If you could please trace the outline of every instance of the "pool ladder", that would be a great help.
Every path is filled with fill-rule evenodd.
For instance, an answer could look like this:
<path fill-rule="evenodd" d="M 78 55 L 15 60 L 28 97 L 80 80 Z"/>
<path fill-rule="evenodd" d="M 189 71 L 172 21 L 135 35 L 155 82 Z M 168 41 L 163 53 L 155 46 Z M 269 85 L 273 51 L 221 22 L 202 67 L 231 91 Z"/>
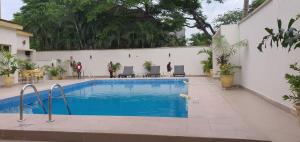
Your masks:
<path fill-rule="evenodd" d="M 59 88 L 62 96 L 63 96 L 63 100 L 66 108 L 67 108 L 68 114 L 71 115 L 71 111 L 69 106 L 68 103 L 68 102 L 65 95 L 64 90 L 62 86 L 58 84 L 56 84 L 52 85 L 52 86 L 48 93 L 48 122 L 53 122 L 54 120 L 52 118 L 52 99 L 53 91 L 55 88 Z"/>
<path fill-rule="evenodd" d="M 53 84 L 55 85 L 52 85 L 50 90 L 48 90 L 48 122 L 53 122 L 54 120 L 52 118 L 52 99 L 53 91 L 55 88 L 59 88 L 62 96 L 63 96 L 64 103 L 67 109 L 69 115 L 71 115 L 71 111 L 66 98 L 64 91 L 62 86 L 58 84 Z M 32 89 L 33 87 L 34 93 L 36 96 L 39 104 L 42 108 L 44 113 L 47 114 L 47 112 L 42 101 L 40 97 L 40 95 L 36 88 L 33 84 L 26 84 L 22 89 L 20 93 L 20 119 L 17 121 L 22 122 L 24 121 L 23 112 L 23 105 L 24 107 L 23 98 L 24 92 L 27 88 L 31 87 Z"/>
<path fill-rule="evenodd" d="M 34 93 L 36 96 L 39 104 L 42 108 L 45 114 L 47 113 L 42 101 L 40 97 L 40 95 L 36 88 L 33 84 L 28 84 L 26 85 L 22 88 L 22 89 L 20 93 L 20 107 L 19 105 L 20 109 L 20 117 L 19 122 L 20 122 L 24 121 L 23 112 L 23 104 L 24 106 L 23 99 L 24 92 L 27 88 L 31 87 L 32 89 L 33 87 Z"/>

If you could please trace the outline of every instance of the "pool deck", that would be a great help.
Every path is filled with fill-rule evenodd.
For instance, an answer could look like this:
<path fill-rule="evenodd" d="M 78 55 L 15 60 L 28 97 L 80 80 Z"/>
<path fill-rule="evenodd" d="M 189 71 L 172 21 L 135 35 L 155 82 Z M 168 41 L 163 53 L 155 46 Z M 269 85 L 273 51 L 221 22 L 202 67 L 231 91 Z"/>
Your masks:
<path fill-rule="evenodd" d="M 189 96 L 191 97 L 188 102 L 189 115 L 188 118 L 172 118 L 150 117 L 131 117 L 97 116 L 76 116 L 54 115 L 54 122 L 50 123 L 47 122 L 47 115 L 42 115 L 24 114 L 25 122 L 17 122 L 18 118 L 18 114 L 0 114 L 0 139 L 54 141 L 97 141 L 101 140 L 107 142 L 128 141 L 132 142 L 136 141 L 145 142 L 156 141 L 169 142 L 167 141 L 178 142 L 197 142 L 206 141 L 211 142 L 224 141 L 232 141 L 241 142 L 250 140 L 261 141 L 286 142 L 300 142 L 300 128 L 297 123 L 295 116 L 285 112 L 251 93 L 241 88 L 237 88 L 230 90 L 226 90 L 222 89 L 217 81 L 213 79 L 202 77 L 193 77 L 189 79 Z M 18 96 L 23 85 L 17 85 L 11 88 L 0 88 L 0 99 Z M 38 90 L 42 90 L 49 89 L 52 84 L 57 83 L 64 85 L 85 81 L 88 80 L 61 80 L 59 81 L 44 81 L 37 84 Z"/>

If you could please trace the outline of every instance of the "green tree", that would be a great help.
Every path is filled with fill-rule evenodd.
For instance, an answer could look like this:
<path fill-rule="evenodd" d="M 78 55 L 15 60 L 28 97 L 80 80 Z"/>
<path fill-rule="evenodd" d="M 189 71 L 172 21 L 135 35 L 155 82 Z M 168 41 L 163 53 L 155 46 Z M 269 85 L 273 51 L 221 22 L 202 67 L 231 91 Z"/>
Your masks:
<path fill-rule="evenodd" d="M 249 12 L 251 13 L 252 12 L 267 0 L 254 0 L 249 6 Z"/>
<path fill-rule="evenodd" d="M 244 16 L 244 11 L 239 9 L 235 10 L 229 11 L 223 14 L 219 15 L 218 16 L 216 19 L 214 19 L 213 23 L 216 28 L 218 28 L 222 25 L 235 24 L 239 22 Z M 264 0 L 255 0 L 249 5 L 249 9 L 247 8 L 245 9 L 248 9 L 248 13 L 250 13 L 252 12 L 262 4 L 266 1 Z M 246 5 L 250 2 L 246 1 L 245 0 L 245 5 Z"/>
<path fill-rule="evenodd" d="M 235 24 L 239 22 L 243 17 L 243 11 L 239 9 L 231 11 L 229 11 L 221 15 L 217 15 L 219 16 L 215 19 L 214 20 L 213 22 L 216 28 L 218 28 L 222 25 Z"/>
<path fill-rule="evenodd" d="M 191 38 L 189 39 L 191 43 L 192 46 L 207 46 L 211 44 L 211 39 L 209 39 L 206 35 L 201 33 L 196 33 L 198 34 L 193 34 Z"/>
<path fill-rule="evenodd" d="M 25 5 L 21 8 L 21 12 L 16 14 L 14 21 L 23 25 L 26 30 L 35 34 L 31 41 L 31 47 L 38 50 L 70 50 L 113 48 L 141 48 L 158 47 L 166 44 L 171 36 L 169 33 L 182 29 L 179 25 L 173 25 L 156 17 L 160 13 L 156 5 L 152 4 L 152 1 L 142 0 L 111 1 L 103 0 L 42 0 L 24 0 Z"/>
<path fill-rule="evenodd" d="M 211 2 L 215 1 L 222 2 L 222 0 L 158 0 L 85 0 L 24 0 L 25 5 L 22 7 L 20 12 L 15 15 L 15 22 L 24 25 L 25 30 L 32 32 L 34 36 L 31 41 L 31 47 L 37 50 L 70 50 L 114 48 L 141 48 L 158 47 L 168 45 L 170 46 L 183 45 L 186 40 L 179 38 L 175 38 L 171 33 L 181 30 L 184 26 L 195 27 L 202 31 L 210 39 L 215 32 L 212 26 L 206 21 L 206 17 L 202 12 L 202 2 Z M 189 25 L 187 20 L 192 20 L 196 23 L 193 25 Z"/>
<path fill-rule="evenodd" d="M 203 14 L 202 7 L 202 2 L 205 2 L 205 0 L 160 0 L 159 3 L 160 8 L 163 10 L 162 17 L 169 20 L 169 21 L 173 21 L 173 23 L 177 23 L 179 25 L 183 25 L 190 28 L 196 28 L 200 30 L 210 39 L 212 39 L 212 35 L 214 35 L 215 31 L 211 24 L 207 22 L 207 17 Z M 206 0 L 207 4 L 215 1 L 219 2 L 223 2 L 223 0 Z M 189 21 L 193 21 L 195 23 L 191 25 Z"/>

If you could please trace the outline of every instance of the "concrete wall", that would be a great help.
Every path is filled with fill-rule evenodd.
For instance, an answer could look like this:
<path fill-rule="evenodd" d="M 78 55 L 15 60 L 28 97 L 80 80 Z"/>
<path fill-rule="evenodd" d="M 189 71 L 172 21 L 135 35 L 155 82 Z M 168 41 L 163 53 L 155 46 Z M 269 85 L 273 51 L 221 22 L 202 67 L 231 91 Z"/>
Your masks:
<path fill-rule="evenodd" d="M 242 66 L 241 73 L 240 84 L 245 87 L 258 93 L 274 101 L 289 107 L 292 107 L 290 103 L 282 100 L 282 96 L 290 93 L 289 88 L 287 82 L 283 76 L 287 73 L 292 73 L 290 69 L 289 70 L 289 65 L 299 61 L 300 64 L 300 49 L 294 50 L 289 53 L 287 50 L 280 48 L 275 47 L 271 48 L 268 44 L 268 48 L 262 53 L 258 51 L 257 47 L 263 36 L 267 34 L 264 29 L 266 27 L 277 28 L 277 18 L 282 19 L 284 27 L 287 27 L 290 18 L 294 18 L 298 14 L 300 14 L 300 0 L 290 0 L 286 1 L 282 0 L 269 0 L 268 3 L 263 6 L 257 11 L 246 19 L 239 23 L 238 27 L 238 31 L 236 31 L 236 28 L 231 28 L 231 31 L 222 31 L 222 33 L 227 33 L 226 38 L 230 38 L 235 37 L 236 33 L 232 32 L 235 31 L 240 35 L 235 39 L 240 41 L 246 39 L 249 43 L 249 47 L 241 49 L 237 55 L 238 57 L 234 57 L 233 62 L 238 62 Z M 294 24 L 299 29 L 300 27 L 300 21 Z"/>
<path fill-rule="evenodd" d="M 141 75 L 146 73 L 143 67 L 143 63 L 146 61 L 152 61 L 153 64 L 161 66 L 161 73 L 166 75 L 166 66 L 169 61 L 172 63 L 172 66 L 177 65 L 185 65 L 185 71 L 187 75 L 203 75 L 201 61 L 206 59 L 208 57 L 205 55 L 196 55 L 202 49 L 199 47 L 192 47 L 188 48 L 184 48 L 163 48 L 141 49 L 131 49 L 109 50 L 94 50 L 72 51 L 59 51 L 37 52 L 35 54 L 35 59 L 37 63 L 41 66 L 48 64 L 49 65 L 53 60 L 60 59 L 65 60 L 69 60 L 71 56 L 75 59 L 74 60 L 82 62 L 84 71 L 86 76 L 108 76 L 107 65 L 110 61 L 116 62 L 120 62 L 124 66 L 134 66 L 134 70 L 136 74 Z M 171 56 L 169 58 L 169 52 Z M 128 57 L 130 53 L 130 58 Z M 92 59 L 89 57 L 92 56 Z"/>

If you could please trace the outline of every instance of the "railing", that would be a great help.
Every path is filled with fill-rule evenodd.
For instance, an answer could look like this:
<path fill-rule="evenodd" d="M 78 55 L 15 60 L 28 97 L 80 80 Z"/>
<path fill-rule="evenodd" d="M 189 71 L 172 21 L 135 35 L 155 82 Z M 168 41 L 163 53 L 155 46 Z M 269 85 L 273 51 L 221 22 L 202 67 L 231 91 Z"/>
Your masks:
<path fill-rule="evenodd" d="M 23 104 L 24 106 L 23 99 L 24 91 L 29 87 L 33 88 L 35 94 L 38 100 L 39 105 L 41 106 L 45 114 L 47 113 L 42 101 L 40 97 L 39 93 L 36 88 L 33 84 L 26 84 L 22 89 L 20 93 L 20 107 L 19 105 L 20 109 L 20 117 L 19 122 L 25 121 L 24 120 L 23 115 Z"/>
<path fill-rule="evenodd" d="M 48 122 L 53 122 L 54 120 L 52 118 L 52 99 L 53 91 L 57 86 L 60 90 L 61 94 L 63 97 L 64 103 L 67 109 L 69 115 L 71 115 L 71 111 L 67 101 L 66 97 L 64 93 L 63 87 L 62 86 L 58 84 L 54 84 L 49 91 L 48 96 Z"/>

